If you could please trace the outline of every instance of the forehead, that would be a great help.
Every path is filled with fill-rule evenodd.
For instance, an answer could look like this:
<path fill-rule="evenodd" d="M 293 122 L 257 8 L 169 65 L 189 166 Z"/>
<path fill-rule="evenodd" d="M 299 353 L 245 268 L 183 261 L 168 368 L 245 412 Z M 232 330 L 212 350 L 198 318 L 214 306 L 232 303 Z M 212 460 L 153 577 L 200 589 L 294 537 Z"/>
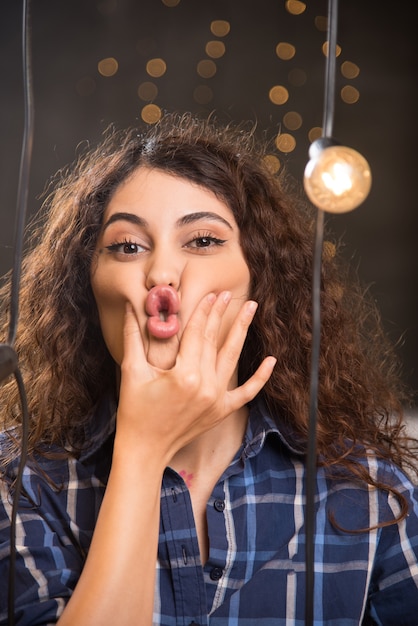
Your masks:
<path fill-rule="evenodd" d="M 147 215 L 162 218 L 163 216 L 177 218 L 183 214 L 193 212 L 212 212 L 220 215 L 236 226 L 233 212 L 224 200 L 218 197 L 214 192 L 183 177 L 157 169 L 145 167 L 139 167 L 117 187 L 109 200 L 103 216 L 104 222 L 113 214 L 121 211 Z"/>

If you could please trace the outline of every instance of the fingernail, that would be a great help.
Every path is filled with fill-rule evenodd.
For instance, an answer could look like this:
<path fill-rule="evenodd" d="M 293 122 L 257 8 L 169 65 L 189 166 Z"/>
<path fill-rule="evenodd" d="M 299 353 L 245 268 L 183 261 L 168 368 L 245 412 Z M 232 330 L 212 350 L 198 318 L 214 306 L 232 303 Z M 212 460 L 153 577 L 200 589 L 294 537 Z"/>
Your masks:
<path fill-rule="evenodd" d="M 271 370 L 273 370 L 277 362 L 277 358 L 272 356 L 268 356 L 270 357 L 267 357 L 269 366 L 270 366 Z"/>
<path fill-rule="evenodd" d="M 249 315 L 253 315 L 255 312 L 258 306 L 257 302 L 253 301 L 248 301 L 246 304 L 246 313 Z"/>
<path fill-rule="evenodd" d="M 230 291 L 226 291 L 222 293 L 222 298 L 225 303 L 228 303 L 230 300 L 232 295 Z"/>
<path fill-rule="evenodd" d="M 216 298 L 216 294 L 212 293 L 211 293 L 207 295 L 207 299 L 210 304 L 213 304 L 215 302 Z"/>

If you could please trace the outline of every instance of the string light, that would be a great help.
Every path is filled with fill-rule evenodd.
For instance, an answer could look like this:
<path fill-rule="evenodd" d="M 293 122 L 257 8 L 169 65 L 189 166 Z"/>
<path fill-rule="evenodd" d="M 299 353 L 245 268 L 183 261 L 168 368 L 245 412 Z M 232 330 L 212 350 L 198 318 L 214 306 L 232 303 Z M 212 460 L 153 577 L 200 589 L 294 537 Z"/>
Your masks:
<path fill-rule="evenodd" d="M 368 196 L 371 186 L 372 179 L 369 165 L 365 158 L 357 151 L 346 146 L 339 145 L 331 139 L 321 138 L 312 143 L 309 152 L 311 158 L 306 166 L 304 174 L 304 187 L 308 197 L 318 208 L 331 213 L 341 213 L 348 212 L 358 207 Z"/>
<path fill-rule="evenodd" d="M 335 90 L 336 58 L 341 53 L 341 47 L 337 45 L 337 22 L 338 0 L 329 0 L 328 21 L 329 39 L 323 46 L 326 58 L 325 97 L 322 136 L 312 142 L 309 151 L 310 159 L 305 168 L 303 182 L 306 194 L 310 200 L 319 210 L 334 213 L 342 213 L 350 211 L 358 207 L 368 196 L 371 186 L 372 179 L 369 165 L 365 158 L 355 150 L 349 147 L 341 145 L 333 139 L 334 106 Z"/>
<path fill-rule="evenodd" d="M 370 169 L 365 158 L 350 148 L 339 145 L 332 137 L 333 133 L 336 67 L 336 58 L 340 50 L 337 44 L 337 28 L 338 0 L 328 0 L 328 41 L 324 47 L 326 54 L 325 91 L 322 137 L 312 143 L 309 150 L 310 159 L 305 168 L 303 183 L 307 196 L 318 208 L 313 256 L 312 293 L 312 328 L 309 413 L 306 464 L 305 491 L 306 495 L 305 512 L 305 554 L 306 576 L 305 599 L 305 626 L 313 626 L 314 622 L 315 545 L 316 519 L 315 505 L 317 458 L 317 425 L 321 324 L 321 273 L 325 211 L 342 213 L 356 208 L 368 195 L 371 184 Z"/>

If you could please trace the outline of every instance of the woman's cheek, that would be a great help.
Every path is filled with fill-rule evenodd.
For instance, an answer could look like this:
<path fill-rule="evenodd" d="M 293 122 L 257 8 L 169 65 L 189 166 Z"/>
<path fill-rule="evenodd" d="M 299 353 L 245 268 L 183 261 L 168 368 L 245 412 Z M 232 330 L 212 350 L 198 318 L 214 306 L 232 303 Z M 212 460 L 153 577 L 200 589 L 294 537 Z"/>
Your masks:
<path fill-rule="evenodd" d="M 123 331 L 126 303 L 129 299 L 123 284 L 115 284 L 114 281 L 109 281 L 109 274 L 101 275 L 100 266 L 92 277 L 92 286 L 98 310 L 101 329 L 104 340 L 110 353 L 115 361 L 120 365 L 123 354 Z"/>
<path fill-rule="evenodd" d="M 102 335 L 109 351 L 114 360 L 120 365 L 122 361 L 123 353 L 123 332 L 125 312 L 125 306 L 120 303 L 116 303 L 108 302 L 107 304 L 102 302 L 98 309 Z"/>

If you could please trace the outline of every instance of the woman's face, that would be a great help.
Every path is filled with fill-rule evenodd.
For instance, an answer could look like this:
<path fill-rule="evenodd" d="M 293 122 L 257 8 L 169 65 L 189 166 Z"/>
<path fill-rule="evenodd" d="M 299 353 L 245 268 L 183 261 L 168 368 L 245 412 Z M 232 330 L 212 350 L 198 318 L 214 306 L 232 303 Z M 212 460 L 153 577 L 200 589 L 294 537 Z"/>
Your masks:
<path fill-rule="evenodd" d="M 115 192 L 106 209 L 91 270 L 91 282 L 98 309 L 103 335 L 108 348 L 115 361 L 120 365 L 123 355 L 123 329 L 126 301 L 131 303 L 138 319 L 148 361 L 155 366 L 166 369 L 174 365 L 183 331 L 196 306 L 207 293 L 228 290 L 232 292 L 232 298 L 222 323 L 219 344 L 223 342 L 235 316 L 249 294 L 250 274 L 239 243 L 239 231 L 232 212 L 227 205 L 208 190 L 183 179 L 156 169 L 138 168 Z"/>

